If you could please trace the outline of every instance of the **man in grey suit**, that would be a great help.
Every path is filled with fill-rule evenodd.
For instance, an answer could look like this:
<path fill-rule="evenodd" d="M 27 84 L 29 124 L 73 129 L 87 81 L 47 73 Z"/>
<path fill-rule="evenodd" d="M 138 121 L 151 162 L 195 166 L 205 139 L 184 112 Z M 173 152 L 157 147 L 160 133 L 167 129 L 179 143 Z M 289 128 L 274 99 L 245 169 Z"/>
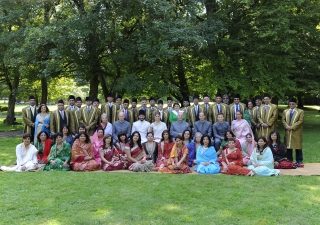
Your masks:
<path fill-rule="evenodd" d="M 205 116 L 204 112 L 200 112 L 199 114 L 199 118 L 200 120 L 195 122 L 194 125 L 193 132 L 193 136 L 198 132 L 199 132 L 203 135 L 208 135 L 210 138 L 212 135 L 212 130 L 211 123 L 209 121 L 205 120 Z"/>
<path fill-rule="evenodd" d="M 131 126 L 129 122 L 125 120 L 125 115 L 123 111 L 119 112 L 119 117 L 118 115 L 119 120 L 115 122 L 112 126 L 113 139 L 115 143 L 116 142 L 118 141 L 118 134 L 121 133 L 126 133 L 127 138 L 129 138 L 131 133 Z"/>
<path fill-rule="evenodd" d="M 216 151 L 219 151 L 220 149 L 221 142 L 224 140 L 226 132 L 231 130 L 229 123 L 224 120 L 224 116 L 223 113 L 219 113 L 218 116 L 218 122 L 214 123 L 213 127 L 214 139 L 214 144 Z"/>
<path fill-rule="evenodd" d="M 170 133 L 173 138 L 174 138 L 180 135 L 181 136 L 184 131 L 187 130 L 191 131 L 189 123 L 183 121 L 183 116 L 184 116 L 183 112 L 179 112 L 178 115 L 178 121 L 174 122 L 171 124 Z"/>

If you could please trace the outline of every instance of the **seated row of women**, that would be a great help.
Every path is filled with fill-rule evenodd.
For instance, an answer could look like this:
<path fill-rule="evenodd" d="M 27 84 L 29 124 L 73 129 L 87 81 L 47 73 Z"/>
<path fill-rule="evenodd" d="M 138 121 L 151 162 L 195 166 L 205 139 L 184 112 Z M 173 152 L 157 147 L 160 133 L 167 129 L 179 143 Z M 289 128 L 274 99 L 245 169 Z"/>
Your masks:
<path fill-rule="evenodd" d="M 53 145 L 45 131 L 38 134 L 38 142 L 33 146 L 30 142 L 30 135 L 26 134 L 23 137 L 23 143 L 18 145 L 16 150 L 17 156 L 17 165 L 14 167 L 1 167 L 2 170 L 21 171 L 33 170 L 44 164 L 41 168 L 43 170 L 59 170 L 66 171 L 71 169 L 75 171 L 92 171 L 102 169 L 106 171 L 125 169 L 138 172 L 139 171 L 143 172 L 156 171 L 167 173 L 190 173 L 193 165 L 196 172 L 204 174 L 213 174 L 221 172 L 226 174 L 245 175 L 260 175 L 264 176 L 279 175 L 279 171 L 273 168 L 294 168 L 293 163 L 286 160 L 284 144 L 280 142 L 280 134 L 276 131 L 271 132 L 270 138 L 268 147 L 266 139 L 259 136 L 257 146 L 249 133 L 246 142 L 241 149 L 239 141 L 234 139 L 232 131 L 228 131 L 220 149 L 217 152 L 211 144 L 211 140 L 209 136 L 201 136 L 200 132 L 195 135 L 194 141 L 190 140 L 191 133 L 187 130 L 182 135 L 175 138 L 175 142 L 173 142 L 169 132 L 166 129 L 162 134 L 162 139 L 158 144 L 154 140 L 152 132 L 147 133 L 148 141 L 142 144 L 139 132 L 134 132 L 128 142 L 125 134 L 119 134 L 118 141 L 114 146 L 111 134 L 104 136 L 103 129 L 98 129 L 91 140 L 85 132 L 80 132 L 77 139 L 73 142 L 72 149 L 62 133 L 57 133 L 55 137 L 55 142 Z M 243 165 L 249 165 L 245 169 Z"/>

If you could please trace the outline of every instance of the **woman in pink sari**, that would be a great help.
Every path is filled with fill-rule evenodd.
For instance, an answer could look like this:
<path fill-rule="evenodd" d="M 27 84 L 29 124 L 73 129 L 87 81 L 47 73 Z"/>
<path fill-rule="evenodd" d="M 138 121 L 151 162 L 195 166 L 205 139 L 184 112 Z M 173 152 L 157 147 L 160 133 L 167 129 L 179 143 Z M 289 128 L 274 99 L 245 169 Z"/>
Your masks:
<path fill-rule="evenodd" d="M 242 118 L 243 116 L 241 112 L 242 111 L 237 111 L 236 114 L 237 119 L 232 121 L 231 128 L 236 137 L 240 142 L 241 146 L 241 148 L 246 140 L 246 136 L 249 132 L 252 136 L 252 138 L 254 138 L 253 135 L 251 128 L 247 121 Z"/>
<path fill-rule="evenodd" d="M 93 146 L 88 135 L 89 134 L 83 133 L 85 132 L 80 132 L 79 134 L 79 138 L 75 141 L 72 147 L 72 153 L 71 164 L 70 162 L 71 168 L 75 171 L 90 171 L 99 170 L 100 166 L 100 164 L 94 160 L 94 157 Z"/>
<path fill-rule="evenodd" d="M 128 169 L 135 172 L 149 172 L 154 170 L 154 166 L 152 162 L 147 160 L 147 156 L 144 149 L 143 148 L 141 142 L 141 137 L 139 132 L 137 131 L 136 131 L 132 133 L 129 143 L 126 145 L 125 150 L 128 162 Z"/>
<path fill-rule="evenodd" d="M 244 142 L 243 146 L 241 151 L 243 159 L 243 165 L 248 165 L 250 161 L 250 157 L 254 148 L 256 147 L 256 143 L 254 139 L 253 138 L 251 133 L 248 133 L 246 136 L 246 142 Z"/>
<path fill-rule="evenodd" d="M 112 142 L 113 144 L 112 136 L 109 134 L 107 134 L 103 139 L 103 143 L 104 143 L 102 148 L 100 148 L 100 152 L 101 166 L 104 171 L 110 171 L 123 169 L 124 165 L 124 162 L 122 161 L 120 156 L 117 150 L 113 145 Z"/>
<path fill-rule="evenodd" d="M 94 158 L 100 165 L 101 163 L 100 153 L 99 151 L 101 147 L 102 147 L 104 143 L 103 144 L 104 134 L 104 129 L 102 128 L 98 128 L 95 132 L 92 137 L 92 141 L 94 150 Z"/>

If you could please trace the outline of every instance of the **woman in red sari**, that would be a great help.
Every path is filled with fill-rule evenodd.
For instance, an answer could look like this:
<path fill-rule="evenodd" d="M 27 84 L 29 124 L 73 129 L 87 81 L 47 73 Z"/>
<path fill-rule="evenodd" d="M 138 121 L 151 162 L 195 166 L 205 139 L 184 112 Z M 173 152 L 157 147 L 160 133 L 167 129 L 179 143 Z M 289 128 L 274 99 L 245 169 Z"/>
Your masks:
<path fill-rule="evenodd" d="M 49 136 L 46 131 L 41 131 L 37 136 L 37 141 L 34 146 L 35 146 L 38 151 L 37 157 L 38 159 L 39 164 L 47 164 L 47 157 L 49 156 L 52 143 L 52 139 L 49 138 Z"/>
<path fill-rule="evenodd" d="M 128 162 L 128 169 L 135 172 L 149 172 L 154 170 L 154 166 L 152 162 L 147 160 L 147 156 L 144 149 L 143 148 L 141 142 L 141 137 L 139 132 L 137 131 L 136 131 L 132 133 L 129 143 L 126 145 L 125 150 Z"/>
<path fill-rule="evenodd" d="M 172 149 L 170 156 L 170 158 L 167 163 L 168 164 L 164 167 L 159 169 L 159 172 L 167 173 L 180 174 L 191 173 L 191 171 L 188 165 L 188 147 L 184 144 L 183 139 L 182 137 L 178 135 L 175 139 L 176 142 Z"/>
<path fill-rule="evenodd" d="M 100 148 L 102 147 L 104 143 L 103 138 L 104 140 L 104 132 L 103 128 L 99 127 L 101 128 L 97 128 L 97 129 L 93 135 L 92 137 L 92 141 L 94 150 L 94 158 L 100 165 L 101 163 L 100 152 Z"/>
<path fill-rule="evenodd" d="M 96 161 L 94 159 L 94 155 L 93 146 L 91 142 L 90 141 L 89 136 L 85 133 L 84 132 L 80 132 L 79 134 L 79 138 L 75 141 L 72 147 L 72 149 L 71 168 L 75 171 L 90 171 L 99 170 L 100 164 Z"/>
<path fill-rule="evenodd" d="M 236 148 L 235 145 L 235 140 L 233 139 L 228 139 L 228 147 L 223 151 L 222 156 L 222 164 L 221 173 L 223 173 L 231 175 L 249 175 L 251 171 L 245 168 L 243 168 L 243 158 L 240 149 Z"/>
<path fill-rule="evenodd" d="M 172 140 L 172 138 L 169 131 L 168 130 L 164 130 L 162 133 L 162 138 L 160 142 L 158 144 L 158 160 L 156 164 L 156 170 L 160 169 L 158 168 L 163 168 L 167 163 L 171 153 L 173 147 L 175 143 Z"/>
<path fill-rule="evenodd" d="M 118 152 L 112 143 L 113 143 L 112 136 L 109 134 L 108 134 L 104 137 L 103 142 L 104 143 L 102 148 L 100 148 L 100 152 L 101 166 L 104 171 L 108 171 L 117 170 L 123 169 L 124 165 Z"/>

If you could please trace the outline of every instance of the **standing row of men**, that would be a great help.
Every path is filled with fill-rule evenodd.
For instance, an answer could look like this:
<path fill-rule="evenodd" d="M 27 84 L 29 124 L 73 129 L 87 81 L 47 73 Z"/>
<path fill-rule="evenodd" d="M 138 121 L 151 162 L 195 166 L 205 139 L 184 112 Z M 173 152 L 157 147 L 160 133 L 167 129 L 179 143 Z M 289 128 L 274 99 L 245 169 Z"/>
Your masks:
<path fill-rule="evenodd" d="M 139 111 L 144 110 L 145 120 L 151 123 L 155 121 L 154 116 L 156 112 L 160 113 L 162 122 L 166 123 L 168 128 L 170 128 L 169 114 L 174 110 L 172 97 L 167 97 L 167 107 L 163 108 L 163 101 L 159 99 L 156 106 L 156 98 L 149 98 L 149 106 L 147 106 L 147 98 L 141 98 L 140 107 L 137 107 L 137 99 L 133 97 L 130 108 L 128 99 L 122 100 L 121 96 L 117 96 L 115 103 L 113 94 L 108 94 L 106 103 L 102 104 L 100 109 L 99 99 L 92 99 L 90 96 L 85 99 L 86 105 L 82 107 L 82 99 L 79 97 L 75 98 L 72 94 L 68 97 L 69 106 L 65 106 L 63 100 L 58 100 L 58 109 L 50 114 L 50 132 L 53 134 L 59 131 L 63 124 L 68 124 L 73 134 L 78 132 L 79 125 L 84 125 L 89 135 L 93 134 L 100 119 L 101 114 L 105 113 L 109 122 L 113 124 L 117 121 L 119 112 L 123 113 L 124 119 L 130 123 L 131 127 L 133 123 L 139 119 Z M 193 105 L 190 105 L 189 98 L 183 98 L 183 107 L 179 110 L 184 112 L 186 121 L 190 126 L 194 128 L 196 121 L 199 127 L 203 121 L 208 121 L 211 125 L 217 122 L 227 121 L 230 125 L 232 120 L 236 119 L 236 112 L 240 111 L 243 116 L 247 109 L 246 105 L 240 101 L 240 95 L 236 93 L 233 97 L 233 103 L 229 105 L 225 103 L 229 101 L 228 96 L 217 93 L 215 97 L 215 102 L 210 104 L 210 99 L 208 95 L 203 95 L 203 104 L 199 104 L 200 99 L 198 95 L 193 95 Z M 265 136 L 267 139 L 271 131 L 275 129 L 275 125 L 278 117 L 278 109 L 277 105 L 271 103 L 271 95 L 265 94 L 263 98 L 260 96 L 255 96 L 255 107 L 248 109 L 251 118 L 251 122 L 255 136 Z M 285 140 L 288 148 L 288 152 L 292 152 L 292 149 L 297 149 L 296 154 L 298 162 L 302 162 L 302 136 L 303 110 L 296 109 L 296 100 L 292 98 L 290 101 L 290 110 L 285 110 L 282 118 L 282 122 L 286 130 Z M 29 99 L 30 105 L 22 110 L 22 114 L 25 124 L 25 132 L 32 133 L 36 114 L 35 101 L 33 96 Z M 223 120 L 218 120 L 218 114 L 223 116 Z M 204 117 L 199 122 L 202 112 Z"/>

